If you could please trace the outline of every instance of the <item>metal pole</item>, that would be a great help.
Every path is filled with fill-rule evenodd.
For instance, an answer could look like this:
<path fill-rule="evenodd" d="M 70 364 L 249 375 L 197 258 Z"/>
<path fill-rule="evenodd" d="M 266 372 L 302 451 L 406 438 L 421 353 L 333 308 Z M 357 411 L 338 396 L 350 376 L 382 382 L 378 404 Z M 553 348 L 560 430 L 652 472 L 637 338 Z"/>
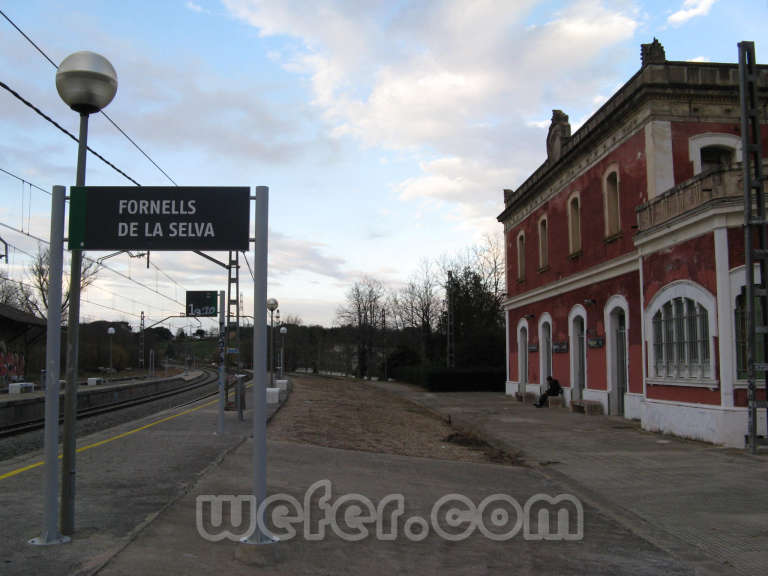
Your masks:
<path fill-rule="evenodd" d="M 270 373 L 270 386 L 274 387 L 274 325 L 274 311 L 270 310 L 270 342 L 269 349 L 270 365 L 269 369 Z"/>
<path fill-rule="evenodd" d="M 43 371 L 47 379 L 45 391 L 44 471 L 43 475 L 44 515 L 42 535 L 29 542 L 33 544 L 55 544 L 65 542 L 70 539 L 60 535 L 57 527 L 58 471 L 59 392 L 61 321 L 63 251 L 65 200 L 66 189 L 62 186 L 53 186 L 52 201 L 49 259 L 48 309 L 46 351 L 46 370 Z"/>
<path fill-rule="evenodd" d="M 281 333 L 281 340 L 280 363 L 280 378 L 283 379 L 284 377 L 284 362 L 285 340 L 285 334 Z"/>
<path fill-rule="evenodd" d="M 266 434 L 266 392 L 267 374 L 266 355 L 267 351 L 266 328 L 267 276 L 268 252 L 268 213 L 269 187 L 260 186 L 256 188 L 255 215 L 254 280 L 253 378 L 253 489 L 256 505 L 259 506 L 266 498 L 266 463 L 267 459 Z M 273 541 L 260 533 L 258 524 L 253 534 L 242 541 L 254 544 L 267 543 Z"/>
<path fill-rule="evenodd" d="M 217 434 L 223 434 L 225 425 L 224 416 L 226 400 L 225 383 L 226 383 L 225 364 L 226 353 L 225 348 L 225 295 L 224 291 L 219 291 L 219 348 L 220 356 L 219 361 L 218 378 L 219 400 L 217 426 Z"/>
<path fill-rule="evenodd" d="M 69 296 L 69 309 L 67 337 L 67 387 L 65 397 L 63 440 L 61 506 L 60 520 L 61 532 L 66 535 L 73 535 L 75 523 L 74 517 L 75 503 L 76 455 L 75 448 L 76 440 L 77 378 L 79 347 L 79 321 L 82 251 L 74 248 L 71 252 L 71 262 Z M 80 123 L 76 185 L 85 186 L 88 121 L 88 113 L 80 113 Z"/>

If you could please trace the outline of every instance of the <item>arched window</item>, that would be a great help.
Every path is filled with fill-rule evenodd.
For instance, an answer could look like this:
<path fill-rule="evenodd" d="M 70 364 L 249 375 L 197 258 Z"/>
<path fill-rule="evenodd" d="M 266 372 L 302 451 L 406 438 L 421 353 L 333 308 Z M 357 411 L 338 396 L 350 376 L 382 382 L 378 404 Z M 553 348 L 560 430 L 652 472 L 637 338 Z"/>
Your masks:
<path fill-rule="evenodd" d="M 548 222 L 546 217 L 542 217 L 539 222 L 538 230 L 539 252 L 539 268 L 544 270 L 548 265 Z"/>
<path fill-rule="evenodd" d="M 695 289 L 682 282 L 656 296 L 649 310 L 651 317 L 651 340 L 652 368 L 651 372 L 654 378 L 665 379 L 711 379 L 713 374 L 711 357 L 713 343 L 710 316 L 713 311 L 712 301 L 704 302 L 696 296 L 705 294 L 702 289 Z M 706 300 L 713 300 L 710 295 Z"/>
<path fill-rule="evenodd" d="M 569 238 L 569 251 L 571 255 L 578 253 L 581 249 L 580 203 L 580 199 L 578 195 L 573 195 L 568 202 L 568 216 Z"/>
<path fill-rule="evenodd" d="M 517 262 L 518 266 L 517 271 L 517 275 L 518 281 L 525 281 L 525 236 L 523 232 L 520 232 L 517 238 Z"/>
<path fill-rule="evenodd" d="M 606 238 L 611 237 L 619 233 L 621 229 L 619 206 L 619 185 L 618 170 L 612 169 L 605 175 L 603 183 L 605 234 Z"/>

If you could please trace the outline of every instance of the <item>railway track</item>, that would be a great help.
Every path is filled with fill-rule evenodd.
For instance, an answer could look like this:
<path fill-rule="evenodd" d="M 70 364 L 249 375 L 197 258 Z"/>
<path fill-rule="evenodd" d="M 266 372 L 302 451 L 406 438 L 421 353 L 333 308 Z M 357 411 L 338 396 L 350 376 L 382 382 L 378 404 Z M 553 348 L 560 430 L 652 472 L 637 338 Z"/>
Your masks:
<path fill-rule="evenodd" d="M 218 376 L 215 371 L 203 368 L 203 374 L 185 385 L 173 389 L 120 402 L 114 402 L 97 407 L 78 410 L 77 415 L 78 420 L 124 409 L 192 391 L 216 383 Z M 0 439 L 9 437 L 44 428 L 44 418 L 14 424 L 10 426 L 0 427 Z M 187 400 L 179 405 L 182 406 L 215 395 L 217 390 L 207 392 L 192 400 Z M 63 423 L 63 414 L 60 414 L 59 423 Z"/>

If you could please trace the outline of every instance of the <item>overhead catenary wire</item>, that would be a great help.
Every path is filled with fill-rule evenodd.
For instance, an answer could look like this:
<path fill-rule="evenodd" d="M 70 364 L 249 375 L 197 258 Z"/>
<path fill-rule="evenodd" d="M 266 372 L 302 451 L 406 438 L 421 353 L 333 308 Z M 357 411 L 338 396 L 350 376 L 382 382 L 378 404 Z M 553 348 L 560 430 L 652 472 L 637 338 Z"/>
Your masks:
<path fill-rule="evenodd" d="M 119 276 L 150 291 L 182 306 L 186 306 L 182 302 L 166 294 L 132 278 L 129 276 L 103 263 L 99 264 L 98 261 L 83 255 L 84 260 L 94 263 Z M 51 243 L 47 240 L 39 237 L 30 233 L 25 232 L 7 224 L 0 222 L 0 226 L 48 245 Z M 17 247 L 16 249 L 29 257 L 35 256 Z"/>
<path fill-rule="evenodd" d="M 17 99 L 23 103 L 76 142 L 79 142 L 79 139 L 34 105 L 23 97 L 4 82 L 0 81 L 0 86 L 11 94 Z M 137 186 L 141 186 L 138 182 L 89 146 L 87 146 L 87 150 L 93 154 L 114 170 Z"/>
<path fill-rule="evenodd" d="M 164 169 L 158 165 L 156 161 L 148 155 L 119 125 L 102 110 L 100 112 L 124 137 L 174 185 L 178 185 Z M 42 48 L 37 44 L 25 33 L 21 29 L 16 23 L 0 9 L 0 14 L 51 64 L 56 70 L 59 66 L 48 56 Z"/>
<path fill-rule="evenodd" d="M 5 169 L 0 168 L 0 172 L 2 172 L 20 181 L 25 184 L 30 186 L 30 187 L 38 190 L 50 196 L 52 195 L 51 192 L 44 189 L 13 173 Z"/>

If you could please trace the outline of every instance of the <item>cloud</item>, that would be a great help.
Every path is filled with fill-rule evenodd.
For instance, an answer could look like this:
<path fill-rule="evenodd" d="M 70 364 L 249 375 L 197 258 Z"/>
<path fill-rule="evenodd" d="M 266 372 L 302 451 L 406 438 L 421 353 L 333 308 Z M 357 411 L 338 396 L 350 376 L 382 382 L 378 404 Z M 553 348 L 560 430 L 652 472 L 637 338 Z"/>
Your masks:
<path fill-rule="evenodd" d="M 491 1 L 435 0 L 402 5 L 381 1 L 361 3 L 350 0 L 337 0 L 320 4 L 289 1 L 224 0 L 232 14 L 258 28 L 262 36 L 285 36 L 301 40 L 293 54 L 284 53 L 283 67 L 308 79 L 313 93 L 313 106 L 321 112 L 334 138 L 354 138 L 367 146 L 416 153 L 421 172 L 404 179 L 396 188 L 402 201 L 442 203 L 448 213 L 479 222 L 484 218 L 494 224 L 502 202 L 502 189 L 516 185 L 544 159 L 545 146 L 541 130 L 549 124 L 530 120 L 542 117 L 542 107 L 561 108 L 567 105 L 592 111 L 601 102 L 594 99 L 615 83 L 612 49 L 633 37 L 639 23 L 636 13 L 599 0 L 575 1 L 537 26 L 529 26 L 528 15 L 539 2 L 528 0 L 500 5 Z"/>
<path fill-rule="evenodd" d="M 208 13 L 209 11 L 205 9 L 201 6 L 200 5 L 190 1 L 188 1 L 185 5 L 186 8 L 191 11 L 198 13 Z"/>
<path fill-rule="evenodd" d="M 346 261 L 339 257 L 327 255 L 324 250 L 325 245 L 319 242 L 303 240 L 270 230 L 269 248 L 270 252 L 270 273 L 275 276 L 282 276 L 297 272 L 308 272 L 338 280 L 348 280 L 349 274 L 343 269 Z"/>
<path fill-rule="evenodd" d="M 672 14 L 667 18 L 667 22 L 671 25 L 676 26 L 681 26 L 691 19 L 698 16 L 704 16 L 708 14 L 711 8 L 717 0 L 685 0 L 681 8 Z"/>

